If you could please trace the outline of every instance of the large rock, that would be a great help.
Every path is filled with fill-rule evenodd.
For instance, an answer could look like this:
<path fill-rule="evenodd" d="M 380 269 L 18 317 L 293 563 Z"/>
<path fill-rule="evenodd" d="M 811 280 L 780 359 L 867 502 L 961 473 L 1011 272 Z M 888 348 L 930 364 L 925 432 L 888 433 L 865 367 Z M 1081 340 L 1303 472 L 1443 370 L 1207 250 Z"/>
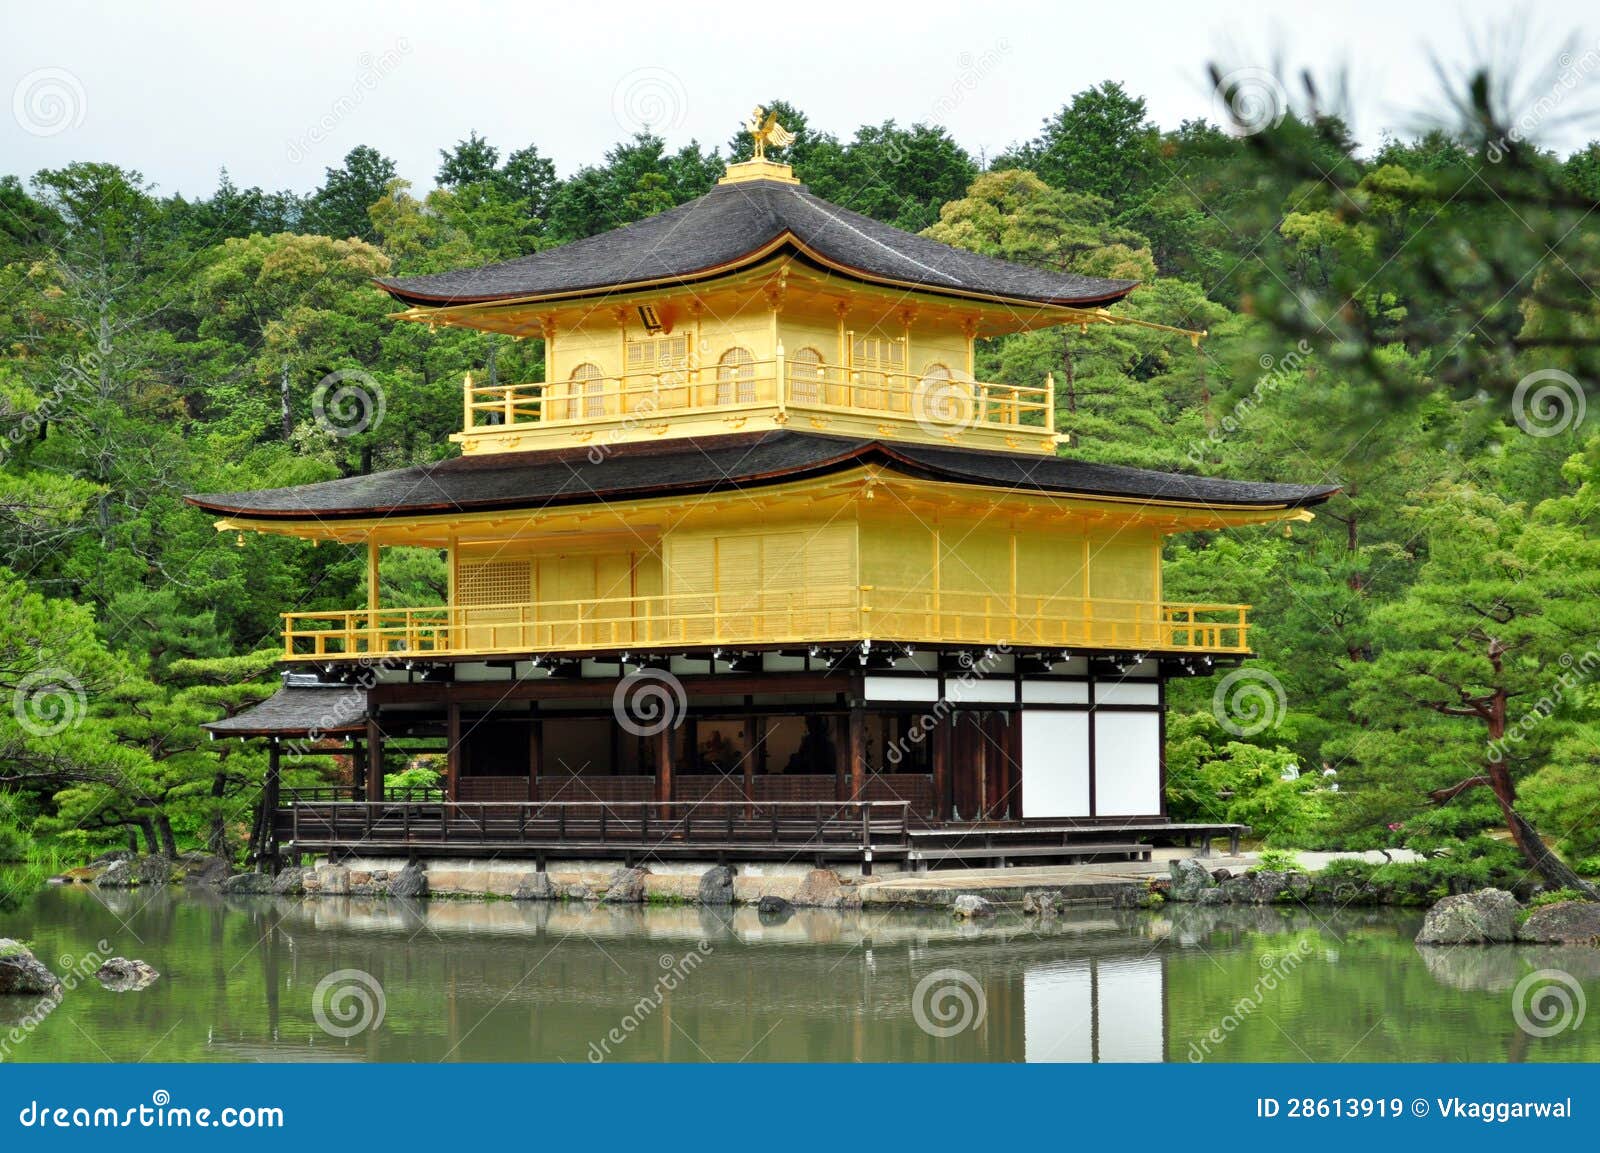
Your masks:
<path fill-rule="evenodd" d="M 95 972 L 95 976 L 106 989 L 116 992 L 136 991 L 147 987 L 159 977 L 159 973 L 151 966 L 142 960 L 113 957 L 104 962 Z"/>
<path fill-rule="evenodd" d="M 272 881 L 271 890 L 275 895 L 292 896 L 303 895 L 306 891 L 305 881 L 308 874 L 314 871 L 301 867 L 284 868 Z"/>
<path fill-rule="evenodd" d="M 571 901 L 592 902 L 597 901 L 599 897 L 588 884 L 580 880 L 566 884 L 561 889 L 561 895 L 563 899 Z"/>
<path fill-rule="evenodd" d="M 1203 892 L 1214 887 L 1216 883 L 1211 874 L 1200 860 L 1192 858 L 1182 858 L 1170 862 L 1171 885 L 1170 900 L 1182 902 L 1199 902 Z"/>
<path fill-rule="evenodd" d="M 349 895 L 351 883 L 350 869 L 343 866 L 327 865 L 316 868 L 304 880 L 304 886 L 307 893 L 318 893 L 329 896 L 340 896 Z"/>
<path fill-rule="evenodd" d="M 994 907 L 988 900 L 975 894 L 965 893 L 957 896 L 951 906 L 953 915 L 959 919 L 970 919 L 989 918 L 995 915 Z"/>
<path fill-rule="evenodd" d="M 775 922 L 780 923 L 792 916 L 794 909 L 793 905 L 783 897 L 772 894 L 767 894 L 760 897 L 757 907 L 759 917 L 765 922 Z"/>
<path fill-rule="evenodd" d="M 792 904 L 797 907 L 806 907 L 832 909 L 860 907 L 860 897 L 843 883 L 836 871 L 829 869 L 812 869 L 803 879 L 793 895 Z"/>
<path fill-rule="evenodd" d="M 1484 889 L 1473 892 L 1444 898 L 1435 904 L 1426 915 L 1423 927 L 1415 939 L 1417 944 L 1438 945 L 1507 943 L 1515 940 L 1518 905 L 1512 894 L 1496 889 Z"/>
<path fill-rule="evenodd" d="M 551 880 L 547 872 L 531 872 L 523 875 L 513 893 L 513 899 L 520 900 L 552 901 L 560 898 L 561 894 L 560 889 Z"/>
<path fill-rule="evenodd" d="M 1305 873 L 1294 870 L 1279 871 L 1271 870 L 1259 870 L 1231 877 L 1218 885 L 1216 891 L 1222 895 L 1223 903 L 1261 905 L 1283 902 L 1291 903 L 1305 901 L 1310 895 L 1313 887 L 1311 878 Z M 1201 899 L 1205 904 L 1205 895 Z"/>
<path fill-rule="evenodd" d="M 124 858 L 112 861 L 94 880 L 95 886 L 103 888 L 119 888 L 132 887 L 136 882 L 134 878 L 134 865 L 132 861 Z"/>
<path fill-rule="evenodd" d="M 260 895 L 269 894 L 274 891 L 274 878 L 264 873 L 249 872 L 238 874 L 221 881 L 220 888 L 223 893 L 235 895 Z"/>
<path fill-rule="evenodd" d="M 387 886 L 388 894 L 395 897 L 412 898 L 426 897 L 428 893 L 428 882 L 425 868 L 419 862 L 411 862 L 398 871 L 389 876 Z"/>
<path fill-rule="evenodd" d="M 0 995 L 36 996 L 57 994 L 61 987 L 61 980 L 42 963 L 38 961 L 27 947 L 10 938 L 0 938 Z"/>
<path fill-rule="evenodd" d="M 1540 907 L 1532 911 L 1517 931 L 1516 936 L 1519 941 L 1546 944 L 1600 945 L 1600 903 L 1589 901 L 1568 901 Z"/>
<path fill-rule="evenodd" d="M 147 887 L 164 886 L 172 881 L 174 874 L 174 862 L 169 858 L 158 854 L 140 858 L 134 867 L 135 882 L 139 885 Z"/>
<path fill-rule="evenodd" d="M 731 868 L 719 865 L 708 870 L 700 877 L 697 889 L 697 900 L 701 906 L 728 906 L 733 903 L 734 889 L 734 874 Z"/>
<path fill-rule="evenodd" d="M 619 869 L 611 876 L 603 893 L 601 899 L 609 904 L 638 904 L 644 901 L 647 870 L 641 867 Z"/>
<path fill-rule="evenodd" d="M 229 862 L 220 856 L 205 854 L 190 854 L 183 859 L 183 879 L 186 884 L 216 887 L 222 885 L 229 877 L 232 871 Z"/>

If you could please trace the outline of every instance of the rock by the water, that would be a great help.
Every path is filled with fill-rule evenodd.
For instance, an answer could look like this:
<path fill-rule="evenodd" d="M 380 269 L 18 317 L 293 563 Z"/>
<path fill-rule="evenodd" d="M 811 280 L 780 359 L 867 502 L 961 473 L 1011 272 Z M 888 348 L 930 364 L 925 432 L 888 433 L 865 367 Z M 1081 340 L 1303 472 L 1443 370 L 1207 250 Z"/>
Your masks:
<path fill-rule="evenodd" d="M 260 895 L 269 894 L 274 891 L 274 878 L 264 873 L 248 872 L 231 876 L 221 882 L 220 889 L 224 894 L 245 895 Z"/>
<path fill-rule="evenodd" d="M 220 886 L 228 879 L 231 873 L 231 867 L 228 861 L 219 856 L 204 854 L 191 854 L 184 859 L 182 867 L 184 883 L 193 885 Z"/>
<path fill-rule="evenodd" d="M 552 901 L 560 898 L 561 894 L 559 889 L 550 879 L 547 872 L 531 872 L 523 875 L 513 894 L 513 900 L 524 900 Z"/>
<path fill-rule="evenodd" d="M 578 881 L 565 885 L 562 890 L 562 897 L 567 900 L 589 902 L 597 901 L 599 897 L 588 884 Z"/>
<path fill-rule="evenodd" d="M 703 906 L 728 906 L 733 903 L 734 887 L 734 874 L 731 868 L 719 865 L 708 870 L 700 877 L 697 889 L 698 903 Z"/>
<path fill-rule="evenodd" d="M 1417 944 L 1438 945 L 1505 943 L 1514 941 L 1516 934 L 1516 917 L 1520 909 L 1515 898 L 1509 893 L 1493 888 L 1443 898 L 1428 910 L 1422 929 L 1415 939 Z"/>
<path fill-rule="evenodd" d="M 1600 945 L 1600 903 L 1580 900 L 1547 905 L 1534 909 L 1516 932 L 1518 941 L 1545 944 Z"/>
<path fill-rule="evenodd" d="M 36 959 L 30 949 L 11 938 L 0 938 L 0 995 L 34 996 L 56 994 L 61 988 L 61 980 L 43 964 Z"/>
<path fill-rule="evenodd" d="M 639 867 L 618 869 L 609 879 L 601 899 L 607 903 L 614 904 L 635 904 L 644 902 L 646 878 L 649 870 Z"/>
<path fill-rule="evenodd" d="M 125 858 L 112 861 L 92 882 L 98 887 L 107 888 L 117 888 L 132 887 L 135 883 L 133 862 Z"/>
<path fill-rule="evenodd" d="M 306 892 L 305 883 L 306 875 L 313 871 L 305 868 L 291 867 L 283 870 L 272 880 L 271 892 L 276 895 L 286 895 L 295 896 L 302 895 Z"/>
<path fill-rule="evenodd" d="M 779 896 L 768 894 L 760 897 L 757 907 L 759 916 L 765 919 L 782 919 L 792 915 L 794 908 L 789 901 Z"/>
<path fill-rule="evenodd" d="M 831 869 L 814 869 L 808 872 L 795 892 L 792 901 L 793 906 L 832 909 L 859 907 L 860 897 L 845 886 L 837 872 Z"/>
<path fill-rule="evenodd" d="M 397 872 L 390 875 L 387 884 L 388 894 L 395 897 L 412 898 L 425 897 L 428 893 L 428 882 L 425 868 L 419 862 L 411 862 Z"/>
<path fill-rule="evenodd" d="M 1201 861 L 1193 858 L 1181 858 L 1170 862 L 1171 888 L 1170 899 L 1182 902 L 1198 902 L 1203 892 L 1214 887 L 1216 883 L 1210 872 Z"/>
<path fill-rule="evenodd" d="M 996 914 L 993 905 L 983 897 L 969 893 L 957 895 L 952 905 L 952 913 L 956 918 L 969 919 L 992 917 Z"/>
<path fill-rule="evenodd" d="M 95 972 L 95 976 L 106 989 L 116 992 L 136 991 L 147 987 L 159 977 L 159 973 L 151 966 L 142 960 L 114 957 L 104 962 Z"/>
<path fill-rule="evenodd" d="M 328 865 L 309 870 L 309 875 L 304 877 L 303 883 L 306 892 L 332 896 L 349 895 L 351 883 L 350 869 L 342 866 Z"/>
<path fill-rule="evenodd" d="M 1024 914 L 1046 917 L 1056 915 L 1060 909 L 1062 894 L 1057 891 L 1045 890 L 1047 891 L 1029 891 L 1024 894 L 1021 907 Z"/>
<path fill-rule="evenodd" d="M 1233 873 L 1228 868 L 1219 868 L 1211 871 L 1211 876 L 1213 880 L 1219 883 L 1233 878 Z"/>
<path fill-rule="evenodd" d="M 135 883 L 141 886 L 149 887 L 166 885 L 173 880 L 174 862 L 168 857 L 156 855 L 140 858 L 134 867 Z"/>

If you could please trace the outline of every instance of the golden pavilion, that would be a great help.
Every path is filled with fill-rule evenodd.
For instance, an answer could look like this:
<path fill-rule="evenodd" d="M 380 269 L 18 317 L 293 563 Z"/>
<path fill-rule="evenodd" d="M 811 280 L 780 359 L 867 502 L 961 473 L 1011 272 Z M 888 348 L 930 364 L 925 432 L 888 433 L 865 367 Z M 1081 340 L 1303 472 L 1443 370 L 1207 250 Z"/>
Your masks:
<path fill-rule="evenodd" d="M 223 528 L 366 546 L 368 603 L 283 616 L 285 685 L 271 700 L 212 727 L 215 734 L 267 738 L 273 750 L 269 802 L 274 853 L 385 852 L 735 861 L 783 859 L 896 864 L 1135 855 L 1164 823 L 1163 686 L 1249 653 L 1246 605 L 1170 603 L 1162 594 L 1162 541 L 1170 534 L 1306 518 L 1334 489 L 1208 479 L 1088 463 L 1060 454 L 1052 383 L 998 384 L 975 379 L 976 341 L 1034 328 L 1119 322 L 1110 309 L 1137 285 L 1022 267 L 914 236 L 817 198 L 783 165 L 758 154 L 697 200 L 619 229 L 498 265 L 378 282 L 411 320 L 542 340 L 541 381 L 463 385 L 459 455 L 438 463 L 281 489 L 191 496 Z M 386 548 L 438 549 L 450 574 L 444 604 L 399 606 L 379 602 Z M 353 752 L 351 779 L 311 796 L 278 795 L 279 750 Z M 444 754 L 440 793 L 414 797 L 386 789 L 385 776 L 423 749 Z"/>

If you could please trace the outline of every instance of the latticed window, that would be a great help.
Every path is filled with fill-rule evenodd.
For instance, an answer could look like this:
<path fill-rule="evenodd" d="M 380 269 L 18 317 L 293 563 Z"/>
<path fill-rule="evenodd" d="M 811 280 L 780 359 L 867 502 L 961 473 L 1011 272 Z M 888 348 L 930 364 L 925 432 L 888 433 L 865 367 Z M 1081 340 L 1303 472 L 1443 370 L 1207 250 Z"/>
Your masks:
<path fill-rule="evenodd" d="M 903 373 L 905 366 L 905 348 L 901 341 L 884 337 L 857 337 L 853 342 L 853 368 L 894 374 Z"/>
<path fill-rule="evenodd" d="M 529 560 L 495 560 L 476 562 L 462 562 L 458 570 L 457 602 L 464 606 L 513 605 L 528 603 L 532 598 L 532 568 Z"/>
<path fill-rule="evenodd" d="M 820 351 L 813 347 L 803 347 L 789 357 L 789 373 L 791 385 L 791 399 L 797 403 L 815 403 L 820 400 L 823 377 L 823 360 Z"/>
<path fill-rule="evenodd" d="M 630 376 L 661 374 L 663 384 L 680 385 L 688 366 L 688 337 L 682 334 L 627 341 L 626 347 L 626 374 Z"/>
<path fill-rule="evenodd" d="M 566 415 L 571 420 L 581 415 L 586 418 L 603 416 L 605 407 L 604 396 L 604 383 L 601 371 L 597 365 L 586 362 L 577 366 L 570 375 L 570 389 Z"/>
<path fill-rule="evenodd" d="M 726 351 L 720 358 L 717 369 L 716 403 L 720 405 L 736 403 L 753 403 L 756 398 L 753 355 L 749 350 L 741 347 L 734 347 Z"/>

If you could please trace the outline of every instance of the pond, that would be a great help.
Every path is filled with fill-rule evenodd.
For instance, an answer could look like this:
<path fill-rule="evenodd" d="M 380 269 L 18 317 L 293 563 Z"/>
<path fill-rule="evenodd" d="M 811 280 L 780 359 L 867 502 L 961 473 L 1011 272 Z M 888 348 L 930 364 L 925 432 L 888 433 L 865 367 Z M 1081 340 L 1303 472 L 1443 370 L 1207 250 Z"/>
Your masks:
<path fill-rule="evenodd" d="M 1320 911 L 1172 906 L 1154 912 L 1088 908 L 1042 922 L 1011 915 L 971 926 L 935 913 L 798 911 L 779 921 L 745 908 L 613 907 L 507 902 L 236 898 L 198 891 L 113 891 L 61 887 L 45 889 L 0 914 L 0 935 L 18 938 L 73 985 L 58 1003 L 0 997 L 0 1059 L 16 1061 L 1318 1061 L 1600 1061 L 1600 1026 L 1579 1019 L 1579 1007 L 1600 995 L 1600 950 L 1498 947 L 1421 951 L 1411 943 L 1421 917 L 1397 910 Z M 148 989 L 114 994 L 87 976 L 103 953 L 145 959 L 162 973 Z"/>

